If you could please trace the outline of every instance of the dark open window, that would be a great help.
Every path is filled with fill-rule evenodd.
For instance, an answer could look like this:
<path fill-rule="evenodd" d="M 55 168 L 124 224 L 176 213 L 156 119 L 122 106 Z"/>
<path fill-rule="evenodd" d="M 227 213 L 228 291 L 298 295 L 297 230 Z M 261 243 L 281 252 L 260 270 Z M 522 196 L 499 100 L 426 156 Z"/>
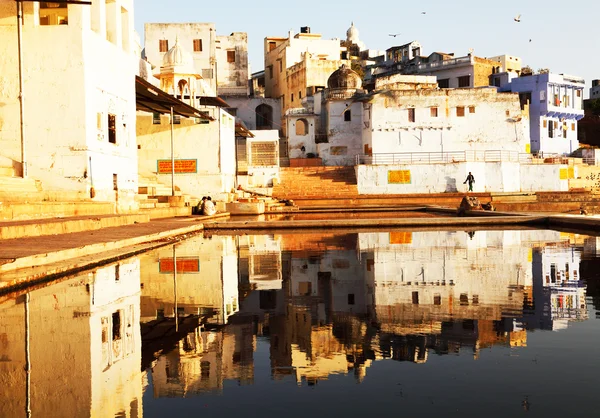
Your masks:
<path fill-rule="evenodd" d="M 108 142 L 111 143 L 116 144 L 116 115 L 112 114 L 108 114 Z"/>
<path fill-rule="evenodd" d="M 202 39 L 194 39 L 193 42 L 193 51 L 196 52 L 202 52 Z"/>
<path fill-rule="evenodd" d="M 227 62 L 230 63 L 234 63 L 236 59 L 236 55 L 235 50 L 231 50 L 227 51 Z"/>
<path fill-rule="evenodd" d="M 346 110 L 344 113 L 344 121 L 351 121 L 351 114 L 350 110 Z"/>

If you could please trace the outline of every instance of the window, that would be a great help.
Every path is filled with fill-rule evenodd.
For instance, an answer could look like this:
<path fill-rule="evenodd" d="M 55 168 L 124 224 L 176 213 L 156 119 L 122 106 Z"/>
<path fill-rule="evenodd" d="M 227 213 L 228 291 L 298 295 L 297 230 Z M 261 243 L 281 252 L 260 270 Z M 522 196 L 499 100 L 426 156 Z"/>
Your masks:
<path fill-rule="evenodd" d="M 470 76 L 468 75 L 466 76 L 464 76 L 458 77 L 458 87 L 461 88 L 466 87 L 470 87 Z"/>
<path fill-rule="evenodd" d="M 563 97 L 563 101 L 564 107 L 569 107 L 569 104 L 570 100 L 569 102 L 570 97 L 568 95 L 564 95 Z"/>
<path fill-rule="evenodd" d="M 153 124 L 161 124 L 161 117 L 160 113 L 156 112 L 153 112 Z"/>
<path fill-rule="evenodd" d="M 227 62 L 230 63 L 235 63 L 236 59 L 236 54 L 235 50 L 228 50 L 227 53 Z"/>
<path fill-rule="evenodd" d="M 44 2 L 40 2 L 39 10 L 39 14 L 40 18 L 39 23 L 41 25 L 68 25 L 68 6 L 66 3 Z"/>
<path fill-rule="evenodd" d="M 273 109 L 270 105 L 264 104 L 260 104 L 262 105 L 257 106 L 255 110 L 256 116 L 256 130 L 267 129 L 272 129 Z"/>
<path fill-rule="evenodd" d="M 475 112 L 475 106 L 469 106 L 469 112 L 470 114 L 474 114 Z"/>
<path fill-rule="evenodd" d="M 348 122 L 351 121 L 351 111 L 349 109 L 344 112 L 344 121 Z"/>
<path fill-rule="evenodd" d="M 543 120 L 543 128 L 547 128 L 547 124 L 548 126 L 547 122 L 548 122 L 547 120 Z"/>
<path fill-rule="evenodd" d="M 114 191 L 118 191 L 118 175 L 115 173 L 113 173 L 113 189 Z"/>
<path fill-rule="evenodd" d="M 438 117 L 438 107 L 431 107 L 430 110 L 430 116 L 433 117 Z"/>
<path fill-rule="evenodd" d="M 577 97 L 581 97 L 581 90 L 576 90 L 576 95 Z"/>
<path fill-rule="evenodd" d="M 554 136 L 554 125 L 551 120 L 550 123 L 548 125 L 548 136 L 549 138 L 553 138 Z"/>
<path fill-rule="evenodd" d="M 472 298 L 472 304 L 474 305 L 478 305 L 479 303 L 479 296 L 477 295 L 473 295 Z"/>
<path fill-rule="evenodd" d="M 276 47 L 276 42 L 272 41 L 271 40 L 268 44 L 268 50 L 271 51 L 275 49 Z"/>
<path fill-rule="evenodd" d="M 459 298 L 461 307 L 462 306 L 467 306 L 468 304 L 468 295 L 466 294 L 460 294 L 460 298 Z"/>
<path fill-rule="evenodd" d="M 112 114 L 108 114 L 108 142 L 111 143 L 116 144 L 116 115 Z"/>
<path fill-rule="evenodd" d="M 302 99 L 302 92 L 300 91 L 299 90 L 298 95 L 299 99 Z"/>
<path fill-rule="evenodd" d="M 179 124 L 181 123 L 181 119 L 180 115 L 174 114 L 173 117 L 173 124 Z"/>
<path fill-rule="evenodd" d="M 416 122 L 415 121 L 415 108 L 409 108 L 408 111 L 408 121 L 412 123 Z"/>
<path fill-rule="evenodd" d="M 545 102 L 546 91 L 540 91 L 540 102 Z"/>
<path fill-rule="evenodd" d="M 417 291 L 413 291 L 412 294 L 412 303 L 418 305 L 419 303 L 419 295 Z"/>
<path fill-rule="evenodd" d="M 120 266 L 121 265 L 117 264 L 115 266 L 115 281 L 119 281 L 120 279 Z"/>
<path fill-rule="evenodd" d="M 112 339 L 113 341 L 122 339 L 121 338 L 121 312 L 120 310 L 115 312 L 112 315 Z"/>
<path fill-rule="evenodd" d="M 349 294 L 347 295 L 348 299 L 348 305 L 354 305 L 355 303 L 355 295 L 353 294 Z"/>
<path fill-rule="evenodd" d="M 283 65 L 282 60 L 278 60 L 279 66 L 279 72 L 281 73 L 283 70 Z"/>
<path fill-rule="evenodd" d="M 269 74 L 269 78 L 272 79 L 273 79 L 273 67 L 271 64 L 269 67 L 268 65 Z"/>
<path fill-rule="evenodd" d="M 165 52 L 167 52 L 169 48 L 168 47 L 168 40 L 159 40 L 159 52 L 167 53 Z"/>
<path fill-rule="evenodd" d="M 202 52 L 202 39 L 194 39 L 193 42 L 193 51 L 196 52 Z"/>
<path fill-rule="evenodd" d="M 201 377 L 202 379 L 206 379 L 210 377 L 210 362 L 206 361 L 202 361 L 200 362 L 201 370 Z"/>
<path fill-rule="evenodd" d="M 558 94 L 554 94 L 554 98 L 553 102 L 554 106 L 560 106 L 560 101 L 559 96 Z"/>
<path fill-rule="evenodd" d="M 441 295 L 439 294 L 435 294 L 434 297 L 434 305 L 441 305 Z"/>
<path fill-rule="evenodd" d="M 571 125 L 571 130 L 574 131 L 576 130 L 576 125 L 577 124 L 573 123 Z"/>
<path fill-rule="evenodd" d="M 439 81 L 438 79 L 438 84 L 439 88 L 449 88 L 449 79 L 440 79 Z"/>
<path fill-rule="evenodd" d="M 291 102 L 295 101 L 294 100 L 294 95 L 295 94 L 291 93 Z"/>
<path fill-rule="evenodd" d="M 456 116 L 459 117 L 464 117 L 465 115 L 465 110 L 464 106 L 458 106 L 456 109 Z"/>

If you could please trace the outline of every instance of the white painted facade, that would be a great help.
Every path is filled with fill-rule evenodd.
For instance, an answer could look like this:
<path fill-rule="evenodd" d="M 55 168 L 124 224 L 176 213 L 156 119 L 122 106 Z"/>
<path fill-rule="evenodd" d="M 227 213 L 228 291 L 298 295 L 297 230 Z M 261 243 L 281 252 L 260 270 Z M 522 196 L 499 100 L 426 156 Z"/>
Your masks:
<path fill-rule="evenodd" d="M 200 108 L 214 119 L 206 123 L 198 123 L 193 119 L 181 118 L 180 123 L 174 125 L 174 160 L 196 160 L 197 173 L 175 173 L 175 184 L 183 193 L 198 197 L 209 195 L 218 200 L 225 199 L 224 195 L 231 192 L 235 187 L 236 158 L 235 151 L 235 119 L 221 108 Z M 158 160 L 171 160 L 171 133 L 169 116 L 159 116 L 160 124 L 156 124 L 152 114 L 139 112 L 137 116 L 138 126 L 138 169 L 140 177 L 155 179 L 166 185 L 171 185 L 171 173 L 158 173 Z"/>
<path fill-rule="evenodd" d="M 260 131 L 252 130 L 253 137 L 248 137 L 246 143 L 247 147 L 248 175 L 248 185 L 251 187 L 272 187 L 274 183 L 279 180 L 279 132 L 276 130 L 262 130 Z"/>
<path fill-rule="evenodd" d="M 138 61 L 134 54 L 133 0 L 118 0 L 110 2 L 95 0 L 91 6 L 70 4 L 60 8 L 45 9 L 41 2 L 23 2 L 24 16 L 22 49 L 23 53 L 23 76 L 24 150 L 27 176 L 41 180 L 43 189 L 54 192 L 63 200 L 82 200 L 90 198 L 92 186 L 95 191 L 94 201 L 113 201 L 117 212 L 136 211 L 137 207 L 134 197 L 137 192 L 134 77 L 137 71 Z M 0 7 L 0 84 L 0 101 L 4 103 L 0 110 L 0 160 L 11 165 L 16 176 L 22 174 L 20 132 L 16 2 L 1 2 Z"/>
<path fill-rule="evenodd" d="M 281 109 L 280 100 L 261 97 L 251 97 L 229 96 L 223 99 L 230 105 L 227 111 L 243 122 L 247 129 L 252 130 L 281 130 Z"/>
<path fill-rule="evenodd" d="M 568 191 L 568 179 L 564 176 L 568 169 L 567 165 L 555 164 L 522 164 L 515 162 L 464 162 L 456 163 L 389 165 L 356 165 L 356 175 L 359 194 L 398 194 L 423 193 L 466 192 L 468 187 L 464 182 L 470 171 L 475 177 L 474 192 L 524 192 L 547 191 Z M 390 182 L 390 172 L 402 172 L 406 182 L 401 184 Z"/>
<path fill-rule="evenodd" d="M 315 158 L 318 153 L 317 145 L 315 142 L 316 127 L 318 123 L 318 116 L 303 109 L 295 110 L 288 111 L 286 117 L 287 125 L 288 149 L 289 158 L 309 158 L 311 153 Z"/>
<path fill-rule="evenodd" d="M 583 90 L 585 86 L 584 80 L 578 77 L 548 73 L 544 73 L 512 79 L 510 83 L 501 89 L 519 93 L 523 102 L 529 100 L 531 149 L 531 153 L 542 153 L 568 155 L 579 148 L 577 128 L 577 121 L 583 118 L 584 114 L 583 107 Z"/>
<path fill-rule="evenodd" d="M 492 88 L 470 89 L 426 89 L 419 90 L 392 90 L 381 94 L 377 94 L 366 100 L 364 112 L 363 144 L 371 149 L 372 154 L 393 153 L 476 151 L 512 151 L 520 153 L 528 153 L 529 135 L 529 122 L 527 117 L 522 116 L 517 94 L 499 94 Z M 427 82 L 428 78 L 423 78 L 422 83 Z"/>

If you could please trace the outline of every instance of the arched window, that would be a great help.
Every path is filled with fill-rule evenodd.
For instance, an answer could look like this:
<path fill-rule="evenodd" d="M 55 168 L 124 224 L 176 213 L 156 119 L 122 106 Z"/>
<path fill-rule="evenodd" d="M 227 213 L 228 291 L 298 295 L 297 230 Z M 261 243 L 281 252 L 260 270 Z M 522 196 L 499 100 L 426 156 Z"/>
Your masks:
<path fill-rule="evenodd" d="M 184 98 L 184 95 L 188 93 L 187 89 L 188 85 L 187 86 L 187 81 L 183 79 L 181 79 L 178 83 L 178 91 L 181 98 Z"/>
<path fill-rule="evenodd" d="M 308 133 L 308 123 L 306 119 L 298 119 L 296 122 L 296 127 L 295 131 L 297 136 L 306 136 Z"/>
<path fill-rule="evenodd" d="M 273 129 L 273 109 L 270 105 L 264 104 L 260 104 L 262 105 L 257 106 L 255 110 L 256 114 L 256 130 L 268 130 Z"/>

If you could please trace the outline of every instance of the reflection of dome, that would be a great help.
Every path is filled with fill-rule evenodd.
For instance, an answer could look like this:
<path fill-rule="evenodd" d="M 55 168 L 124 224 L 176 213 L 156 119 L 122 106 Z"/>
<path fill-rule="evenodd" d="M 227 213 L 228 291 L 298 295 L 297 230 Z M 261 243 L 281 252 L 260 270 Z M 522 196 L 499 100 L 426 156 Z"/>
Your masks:
<path fill-rule="evenodd" d="M 180 46 L 177 38 L 175 44 L 171 49 L 169 49 L 165 54 L 163 58 L 163 66 L 180 66 L 193 65 L 193 59 L 191 55 Z"/>
<path fill-rule="evenodd" d="M 362 86 L 362 81 L 360 75 L 344 64 L 337 70 L 332 73 L 327 82 L 328 88 L 331 89 L 360 89 Z"/>
<path fill-rule="evenodd" d="M 347 41 L 354 42 L 352 43 L 357 43 L 359 40 L 359 32 L 357 28 L 355 27 L 353 21 L 351 25 L 351 26 L 347 31 Z"/>

